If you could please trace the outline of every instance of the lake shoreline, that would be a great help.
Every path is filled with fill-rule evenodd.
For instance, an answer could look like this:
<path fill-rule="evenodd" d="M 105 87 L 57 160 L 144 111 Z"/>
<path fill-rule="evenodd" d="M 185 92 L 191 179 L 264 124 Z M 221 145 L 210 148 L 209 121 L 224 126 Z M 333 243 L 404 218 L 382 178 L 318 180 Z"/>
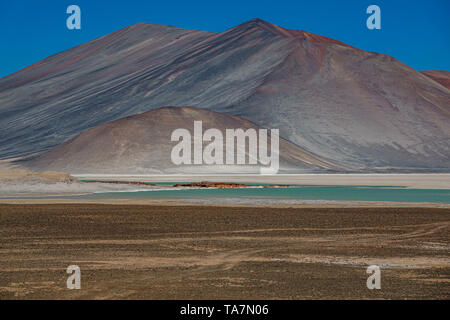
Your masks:
<path fill-rule="evenodd" d="M 48 198 L 10 198 L 0 198 L 0 205 L 22 204 L 23 205 L 39 205 L 66 204 L 71 205 L 75 204 L 84 205 L 110 205 L 119 206 L 123 205 L 132 206 L 195 206 L 218 207 L 266 208 L 450 208 L 450 204 L 440 203 L 410 202 L 371 201 L 339 201 L 317 200 L 305 200 L 298 203 L 279 201 L 275 198 L 273 202 L 262 203 L 248 202 L 231 202 L 226 199 L 219 199 L 213 202 L 204 202 L 200 199 L 181 199 L 159 198 L 138 198 L 134 199 L 118 198 L 115 199 L 111 198 L 64 198 L 60 197 Z"/>
<path fill-rule="evenodd" d="M 110 180 L 123 181 L 143 181 L 152 183 L 171 182 L 185 183 L 198 182 L 206 180 L 211 181 L 219 181 L 233 183 L 279 184 L 298 185 L 325 185 L 348 186 L 352 185 L 365 186 L 393 186 L 420 189 L 450 189 L 450 174 L 446 173 L 439 174 L 433 173 L 409 173 L 405 174 L 288 174 L 266 175 L 230 174 L 223 175 L 217 174 L 191 175 L 136 175 L 116 174 L 112 175 L 106 174 L 71 174 L 80 180 L 89 179 L 106 181 Z"/>

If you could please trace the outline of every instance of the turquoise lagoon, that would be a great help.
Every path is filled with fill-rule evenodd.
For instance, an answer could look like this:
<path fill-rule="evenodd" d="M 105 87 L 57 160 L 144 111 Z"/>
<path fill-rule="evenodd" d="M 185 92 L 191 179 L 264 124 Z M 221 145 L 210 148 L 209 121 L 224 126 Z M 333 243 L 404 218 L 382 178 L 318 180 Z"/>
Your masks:
<path fill-rule="evenodd" d="M 145 198 L 162 199 L 166 198 L 175 199 L 196 199 L 200 200 L 215 199 L 238 199 L 242 198 L 251 199 L 264 199 L 315 200 L 342 201 L 377 201 L 400 202 L 418 202 L 441 203 L 450 204 L 450 189 L 413 189 L 400 187 L 380 186 L 331 186 L 295 185 L 289 187 L 267 188 L 258 187 L 230 189 L 190 188 L 170 188 L 156 189 L 149 191 L 123 192 L 100 193 L 82 196 L 85 198 L 107 198 L 130 199 Z"/>

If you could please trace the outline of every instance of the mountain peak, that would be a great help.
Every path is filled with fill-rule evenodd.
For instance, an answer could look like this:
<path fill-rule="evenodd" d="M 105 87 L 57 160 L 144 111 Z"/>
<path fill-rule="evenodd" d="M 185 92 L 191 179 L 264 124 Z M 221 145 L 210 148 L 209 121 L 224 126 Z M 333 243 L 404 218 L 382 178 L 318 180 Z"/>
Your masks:
<path fill-rule="evenodd" d="M 271 23 L 259 18 L 254 18 L 250 20 L 247 20 L 249 21 L 242 23 L 245 24 L 253 24 L 262 25 L 275 26 L 272 24 Z"/>
<path fill-rule="evenodd" d="M 232 30 L 239 29 L 243 29 L 250 30 L 248 29 L 260 30 L 273 35 L 289 38 L 295 38 L 304 39 L 312 42 L 329 43 L 340 45 L 348 47 L 353 47 L 344 43 L 340 41 L 336 40 L 312 33 L 302 30 L 293 30 L 284 28 L 266 21 L 259 18 L 255 18 L 243 23 L 232 29 Z"/>
<path fill-rule="evenodd" d="M 293 35 L 291 33 L 292 30 L 288 30 L 261 19 L 259 18 L 255 18 L 243 23 L 236 27 L 238 29 L 244 28 L 253 29 L 257 29 L 276 35 L 288 37 L 292 37 Z"/>

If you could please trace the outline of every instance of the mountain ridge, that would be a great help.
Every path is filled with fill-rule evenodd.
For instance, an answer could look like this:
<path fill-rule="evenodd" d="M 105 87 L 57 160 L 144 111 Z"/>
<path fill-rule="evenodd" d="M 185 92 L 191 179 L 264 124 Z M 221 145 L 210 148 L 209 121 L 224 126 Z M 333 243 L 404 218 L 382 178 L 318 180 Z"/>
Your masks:
<path fill-rule="evenodd" d="M 448 89 L 450 89 L 450 71 L 438 70 L 425 70 L 423 71 L 419 71 L 423 74 L 435 81 L 439 83 Z"/>

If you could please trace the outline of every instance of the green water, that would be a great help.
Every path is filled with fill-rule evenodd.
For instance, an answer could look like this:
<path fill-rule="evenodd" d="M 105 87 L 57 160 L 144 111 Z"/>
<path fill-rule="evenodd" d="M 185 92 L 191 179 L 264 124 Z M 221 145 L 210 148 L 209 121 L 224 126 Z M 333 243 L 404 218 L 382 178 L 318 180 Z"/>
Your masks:
<path fill-rule="evenodd" d="M 450 190 L 446 189 L 412 189 L 384 186 L 369 187 L 363 186 L 304 186 L 293 186 L 286 188 L 251 188 L 229 189 L 193 189 L 171 190 L 158 190 L 134 192 L 118 192 L 97 194 L 84 196 L 90 198 L 124 198 L 128 199 L 141 198 L 162 198 L 187 199 L 239 198 L 266 199 L 322 200 L 338 201 L 343 200 L 370 201 L 412 202 L 450 203 Z"/>

